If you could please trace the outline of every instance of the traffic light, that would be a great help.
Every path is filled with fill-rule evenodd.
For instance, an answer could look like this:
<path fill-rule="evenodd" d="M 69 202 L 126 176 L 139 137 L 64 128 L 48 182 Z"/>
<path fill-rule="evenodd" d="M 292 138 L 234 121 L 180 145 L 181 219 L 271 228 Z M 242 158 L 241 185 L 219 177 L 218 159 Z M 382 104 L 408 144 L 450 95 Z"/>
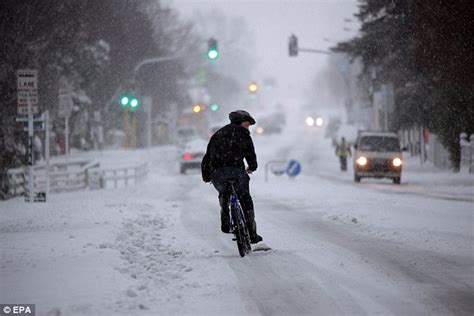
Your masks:
<path fill-rule="evenodd" d="M 219 105 L 215 103 L 212 103 L 210 107 L 211 111 L 215 112 L 216 111 L 219 109 Z"/>
<path fill-rule="evenodd" d="M 128 96 L 122 96 L 120 99 L 120 104 L 125 107 L 126 106 L 128 105 L 129 101 L 129 100 Z"/>
<path fill-rule="evenodd" d="M 298 54 L 298 41 L 297 37 L 293 34 L 292 34 L 289 39 L 289 56 L 297 56 Z"/>
<path fill-rule="evenodd" d="M 248 87 L 249 92 L 252 93 L 256 93 L 258 89 L 258 87 L 256 83 L 255 82 L 251 82 Z"/>
<path fill-rule="evenodd" d="M 217 40 L 210 38 L 208 41 L 208 48 L 207 55 L 210 60 L 215 60 L 219 55 L 219 53 L 217 47 Z"/>
<path fill-rule="evenodd" d="M 136 109 L 139 105 L 139 99 L 132 97 L 130 101 L 130 105 L 131 109 Z"/>
<path fill-rule="evenodd" d="M 140 105 L 140 99 L 136 97 L 133 93 L 125 93 L 119 98 L 119 102 L 121 106 L 125 108 L 127 107 L 133 110 L 137 109 Z"/>
<path fill-rule="evenodd" d="M 194 113 L 198 113 L 201 112 L 202 108 L 200 104 L 195 104 L 193 107 L 193 111 Z"/>

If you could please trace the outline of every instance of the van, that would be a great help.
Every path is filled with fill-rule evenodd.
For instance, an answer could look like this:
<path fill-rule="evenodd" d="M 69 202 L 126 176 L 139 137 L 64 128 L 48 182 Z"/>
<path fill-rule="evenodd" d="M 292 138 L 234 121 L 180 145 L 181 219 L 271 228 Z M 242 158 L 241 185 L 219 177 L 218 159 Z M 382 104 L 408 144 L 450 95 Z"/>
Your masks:
<path fill-rule="evenodd" d="M 360 131 L 355 145 L 354 162 L 354 182 L 360 182 L 363 177 L 380 178 L 391 178 L 394 184 L 400 184 L 403 160 L 398 136 L 396 133 L 388 132 Z"/>

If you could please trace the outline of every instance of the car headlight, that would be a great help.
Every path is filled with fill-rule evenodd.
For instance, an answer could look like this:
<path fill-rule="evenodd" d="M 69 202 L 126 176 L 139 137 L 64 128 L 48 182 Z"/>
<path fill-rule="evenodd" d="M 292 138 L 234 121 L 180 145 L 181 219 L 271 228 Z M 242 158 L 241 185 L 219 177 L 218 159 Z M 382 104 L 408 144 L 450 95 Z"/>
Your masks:
<path fill-rule="evenodd" d="M 367 164 L 367 160 L 366 157 L 360 156 L 362 157 L 359 157 L 356 161 L 357 164 L 361 166 L 365 166 Z"/>
<path fill-rule="evenodd" d="M 401 159 L 397 157 L 398 158 L 394 158 L 392 162 L 392 164 L 396 167 L 400 167 L 402 165 L 402 161 Z"/>

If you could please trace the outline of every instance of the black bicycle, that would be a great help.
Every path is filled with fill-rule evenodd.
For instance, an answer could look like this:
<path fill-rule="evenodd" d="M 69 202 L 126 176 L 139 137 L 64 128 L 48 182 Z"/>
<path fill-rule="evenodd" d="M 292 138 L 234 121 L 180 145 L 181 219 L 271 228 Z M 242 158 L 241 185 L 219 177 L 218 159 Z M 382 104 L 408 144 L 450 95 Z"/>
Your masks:
<path fill-rule="evenodd" d="M 235 235 L 233 239 L 236 241 L 240 256 L 243 257 L 252 251 L 249 232 L 244 213 L 241 206 L 236 193 L 232 182 L 230 182 L 231 191 L 230 198 L 230 217 L 229 215 L 231 232 Z"/>

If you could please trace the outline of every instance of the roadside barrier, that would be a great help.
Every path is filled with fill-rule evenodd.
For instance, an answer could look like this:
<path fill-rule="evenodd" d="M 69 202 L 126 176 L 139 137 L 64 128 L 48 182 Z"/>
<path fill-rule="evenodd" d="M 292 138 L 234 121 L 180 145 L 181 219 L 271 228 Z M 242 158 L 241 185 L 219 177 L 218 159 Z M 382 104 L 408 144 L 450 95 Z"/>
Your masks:
<path fill-rule="evenodd" d="M 49 169 L 49 191 L 54 193 L 75 191 L 88 188 L 92 190 L 106 188 L 112 183 L 114 188 L 142 183 L 146 178 L 148 172 L 148 168 L 146 163 L 124 167 L 112 168 L 101 168 L 99 162 L 95 161 L 70 161 L 51 163 Z M 7 180 L 8 192 L 3 198 L 10 198 L 16 196 L 28 194 L 28 172 L 27 168 L 14 168 L 7 171 Z M 47 192 L 47 185 L 46 166 L 43 164 L 34 165 L 33 187 L 35 192 Z"/>

